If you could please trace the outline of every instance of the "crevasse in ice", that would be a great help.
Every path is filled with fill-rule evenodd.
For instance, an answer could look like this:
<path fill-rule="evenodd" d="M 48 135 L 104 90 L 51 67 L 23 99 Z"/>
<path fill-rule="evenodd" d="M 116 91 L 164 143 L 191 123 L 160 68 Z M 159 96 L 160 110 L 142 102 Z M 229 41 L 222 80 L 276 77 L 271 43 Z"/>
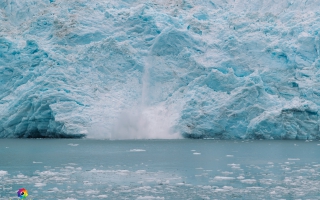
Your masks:
<path fill-rule="evenodd" d="M 187 0 L 121 0 L 113 1 L 71 0 L 67 1 L 59 0 L 0 0 L 0 137 L 78 137 L 122 139 L 157 138 L 177 138 L 181 137 L 202 138 L 242 139 L 246 138 L 265 139 L 312 139 L 320 137 L 318 109 L 320 104 L 320 56 L 320 6 L 317 0 L 299 1 L 284 0 L 276 3 L 270 0 L 209 0 L 205 1 Z"/>

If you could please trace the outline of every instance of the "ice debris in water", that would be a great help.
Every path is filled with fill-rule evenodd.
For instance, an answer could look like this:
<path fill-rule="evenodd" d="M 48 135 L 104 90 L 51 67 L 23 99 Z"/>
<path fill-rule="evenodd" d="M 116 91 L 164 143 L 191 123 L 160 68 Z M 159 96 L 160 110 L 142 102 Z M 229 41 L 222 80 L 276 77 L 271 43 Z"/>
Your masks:
<path fill-rule="evenodd" d="M 7 171 L 0 170 L 0 176 L 4 176 L 9 174 L 8 173 Z"/>
<path fill-rule="evenodd" d="M 320 22 L 319 4 L 318 0 L 300 1 L 284 0 L 275 4 L 272 0 L 259 1 L 255 0 L 233 1 L 202 1 L 186 0 L 182 1 L 138 0 L 97 1 L 87 0 L 50 0 L 0 1 L 0 137 L 49 138 L 83 137 L 121 139 L 169 138 L 187 137 L 192 138 L 243 139 L 247 138 L 262 139 L 319 139 L 320 71 Z"/>
<path fill-rule="evenodd" d="M 141 149 L 130 149 L 130 152 L 145 152 L 147 150 Z"/>
<path fill-rule="evenodd" d="M 70 143 L 67 145 L 72 146 L 78 146 L 80 144 L 76 144 Z"/>

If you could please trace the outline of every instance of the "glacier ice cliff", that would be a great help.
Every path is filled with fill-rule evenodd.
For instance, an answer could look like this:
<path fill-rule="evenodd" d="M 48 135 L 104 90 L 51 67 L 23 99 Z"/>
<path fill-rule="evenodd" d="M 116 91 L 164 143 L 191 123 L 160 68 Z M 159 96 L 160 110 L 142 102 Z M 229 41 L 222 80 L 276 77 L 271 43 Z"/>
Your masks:
<path fill-rule="evenodd" d="M 188 0 L 123 0 L 113 1 L 73 0 L 66 1 L 60 0 L 0 0 L 0 137 L 57 138 L 82 137 L 120 139 L 161 138 L 179 138 L 262 139 L 320 139 L 319 117 L 320 91 L 320 6 L 318 0 L 309 0 L 297 1 L 285 0 L 275 3 L 270 0 L 208 0 L 204 1 Z"/>

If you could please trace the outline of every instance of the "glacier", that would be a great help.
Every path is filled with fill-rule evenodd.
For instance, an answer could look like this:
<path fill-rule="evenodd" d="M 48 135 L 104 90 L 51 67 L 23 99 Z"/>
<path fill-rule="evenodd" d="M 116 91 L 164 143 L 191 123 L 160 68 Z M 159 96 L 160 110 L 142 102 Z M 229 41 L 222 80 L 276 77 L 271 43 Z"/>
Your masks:
<path fill-rule="evenodd" d="M 67 1 L 59 0 L 0 0 L 0 137 L 39 138 L 77 138 L 135 139 L 206 138 L 229 139 L 320 139 L 319 116 L 320 94 L 320 6 L 318 0 L 307 0 L 299 1 L 283 0 L 276 3 L 270 0 L 207 0 L 203 1 L 189 0 L 119 0 L 115 1 L 71 0 Z"/>

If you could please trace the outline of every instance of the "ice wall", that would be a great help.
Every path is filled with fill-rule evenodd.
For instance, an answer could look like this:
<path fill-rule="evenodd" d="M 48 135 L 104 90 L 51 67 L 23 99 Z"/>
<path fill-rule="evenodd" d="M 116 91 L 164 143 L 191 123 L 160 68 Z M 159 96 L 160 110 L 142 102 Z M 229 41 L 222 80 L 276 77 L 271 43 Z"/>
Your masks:
<path fill-rule="evenodd" d="M 273 139 L 309 139 L 320 138 L 318 113 L 320 102 L 319 61 L 320 41 L 320 6 L 318 0 L 291 1 L 285 0 L 275 3 L 270 0 L 209 0 L 205 1 L 187 0 L 151 0 L 147 1 L 135 0 L 102 1 L 86 0 L 71 1 L 53 0 L 0 0 L 0 137 L 81 137 L 121 139 L 160 138 L 177 138 L 182 137 L 201 138 L 208 137 L 228 139 L 240 138 Z"/>

